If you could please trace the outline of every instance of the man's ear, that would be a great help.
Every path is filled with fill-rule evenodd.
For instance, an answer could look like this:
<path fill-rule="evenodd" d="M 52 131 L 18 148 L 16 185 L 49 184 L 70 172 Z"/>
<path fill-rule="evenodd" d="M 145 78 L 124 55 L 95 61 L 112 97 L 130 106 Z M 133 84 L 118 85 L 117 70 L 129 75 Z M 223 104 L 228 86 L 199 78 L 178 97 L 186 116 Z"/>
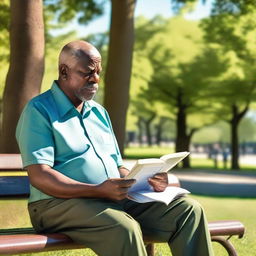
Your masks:
<path fill-rule="evenodd" d="M 68 66 L 65 64 L 61 64 L 59 67 L 59 76 L 62 78 L 60 79 L 66 80 L 68 77 Z"/>

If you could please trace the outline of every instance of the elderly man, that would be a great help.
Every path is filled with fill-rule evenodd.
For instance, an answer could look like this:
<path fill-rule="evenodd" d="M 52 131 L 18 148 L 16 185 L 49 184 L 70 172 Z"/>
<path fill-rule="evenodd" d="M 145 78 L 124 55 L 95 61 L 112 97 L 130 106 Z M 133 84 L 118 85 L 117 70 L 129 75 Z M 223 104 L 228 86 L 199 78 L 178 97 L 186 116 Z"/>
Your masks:
<path fill-rule="evenodd" d="M 52 88 L 44 93 L 32 99 L 26 106 L 20 118 L 17 128 L 16 135 L 22 157 L 24 167 L 28 172 L 31 187 L 28 207 L 32 224 L 37 232 L 56 232 L 63 233 L 69 236 L 75 241 L 89 247 L 99 255 L 120 256 L 141 256 L 146 255 L 143 237 L 164 242 L 168 242 L 174 256 L 202 256 L 213 255 L 207 224 L 202 208 L 198 203 L 188 198 L 180 198 L 173 201 L 167 206 L 162 203 L 150 203 L 140 204 L 127 199 L 127 191 L 134 184 L 135 180 L 122 178 L 129 172 L 123 165 L 120 154 L 107 112 L 104 108 L 92 100 L 97 91 L 101 69 L 101 56 L 95 47 L 84 41 L 74 41 L 64 46 L 59 57 L 59 75 L 58 80 L 53 82 Z M 167 174 L 160 173 L 148 180 L 155 191 L 164 191 L 167 185 Z"/>

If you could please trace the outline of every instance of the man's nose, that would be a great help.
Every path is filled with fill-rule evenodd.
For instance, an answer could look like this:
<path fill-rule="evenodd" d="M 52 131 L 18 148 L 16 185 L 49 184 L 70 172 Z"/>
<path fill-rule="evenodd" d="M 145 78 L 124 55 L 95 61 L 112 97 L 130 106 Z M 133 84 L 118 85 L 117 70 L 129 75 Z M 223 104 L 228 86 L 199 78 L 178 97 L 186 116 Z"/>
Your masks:
<path fill-rule="evenodd" d="M 94 72 L 91 76 L 90 74 L 89 82 L 99 83 L 100 79 L 100 78 L 99 74 L 95 73 Z"/>

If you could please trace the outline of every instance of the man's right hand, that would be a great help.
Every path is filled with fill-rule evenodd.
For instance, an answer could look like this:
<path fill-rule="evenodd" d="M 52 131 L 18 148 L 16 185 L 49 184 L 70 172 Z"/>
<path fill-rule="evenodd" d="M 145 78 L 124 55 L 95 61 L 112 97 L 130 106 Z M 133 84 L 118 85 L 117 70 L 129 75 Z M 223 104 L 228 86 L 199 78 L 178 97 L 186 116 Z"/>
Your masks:
<path fill-rule="evenodd" d="M 99 197 L 106 198 L 113 200 L 121 200 L 126 198 L 128 190 L 136 181 L 135 179 L 114 178 L 113 178 L 112 178 L 105 181 L 97 186 L 98 187 Z"/>

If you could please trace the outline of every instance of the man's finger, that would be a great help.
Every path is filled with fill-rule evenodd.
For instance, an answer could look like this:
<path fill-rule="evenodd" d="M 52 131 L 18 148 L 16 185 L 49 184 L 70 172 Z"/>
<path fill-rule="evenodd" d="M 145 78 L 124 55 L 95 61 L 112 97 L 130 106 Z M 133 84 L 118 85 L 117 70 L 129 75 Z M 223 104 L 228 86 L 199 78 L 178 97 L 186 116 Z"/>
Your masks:
<path fill-rule="evenodd" d="M 152 178 L 161 179 L 167 179 L 168 176 L 167 173 L 159 173 L 155 174 Z"/>

